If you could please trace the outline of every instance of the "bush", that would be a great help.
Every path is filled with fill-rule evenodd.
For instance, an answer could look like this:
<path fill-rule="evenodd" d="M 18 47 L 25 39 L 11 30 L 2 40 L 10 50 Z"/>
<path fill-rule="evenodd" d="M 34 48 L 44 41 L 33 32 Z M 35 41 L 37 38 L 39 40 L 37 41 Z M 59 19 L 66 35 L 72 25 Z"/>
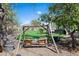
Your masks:
<path fill-rule="evenodd" d="M 43 33 L 43 29 L 39 29 L 40 33 Z"/>

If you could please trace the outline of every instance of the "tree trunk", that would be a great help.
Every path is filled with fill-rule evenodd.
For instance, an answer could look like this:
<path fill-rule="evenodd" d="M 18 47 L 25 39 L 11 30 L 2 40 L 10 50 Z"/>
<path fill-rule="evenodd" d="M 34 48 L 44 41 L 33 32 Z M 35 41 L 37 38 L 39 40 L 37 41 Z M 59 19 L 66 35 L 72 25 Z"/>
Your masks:
<path fill-rule="evenodd" d="M 70 35 L 72 39 L 72 49 L 75 50 L 76 46 L 76 38 L 74 36 L 75 31 L 74 30 L 71 34 L 70 32 Z"/>
<path fill-rule="evenodd" d="M 47 25 L 47 35 L 48 33 L 47 38 L 48 43 L 50 43 L 50 38 L 51 40 L 49 29 L 49 25 Z"/>
<path fill-rule="evenodd" d="M 70 30 L 65 26 L 67 25 L 63 25 L 67 31 L 70 36 L 72 40 L 71 43 L 72 41 L 72 49 L 75 50 L 76 48 L 76 37 L 75 39 L 74 34 L 76 30 L 73 30 L 71 33 Z"/>

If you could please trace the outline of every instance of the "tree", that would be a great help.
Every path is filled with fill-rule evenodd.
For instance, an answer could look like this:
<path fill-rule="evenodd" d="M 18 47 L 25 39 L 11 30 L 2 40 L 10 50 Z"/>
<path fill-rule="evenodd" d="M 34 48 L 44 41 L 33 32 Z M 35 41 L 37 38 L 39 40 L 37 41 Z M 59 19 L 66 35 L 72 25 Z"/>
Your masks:
<path fill-rule="evenodd" d="M 39 20 L 33 20 L 32 19 L 31 24 L 35 26 L 39 26 L 40 22 Z"/>
<path fill-rule="evenodd" d="M 41 24 L 45 26 L 46 25 L 47 26 L 46 31 L 47 29 L 48 39 L 48 44 L 51 39 L 51 42 L 53 42 L 55 46 L 55 48 L 58 54 L 59 54 L 59 51 L 54 39 L 52 33 L 52 25 L 54 18 L 54 14 L 53 16 L 50 12 L 47 14 L 42 14 L 40 17 L 40 21 L 43 23 Z"/>
<path fill-rule="evenodd" d="M 10 4 L 4 3 L 6 4 L 2 4 L 3 9 L 4 9 L 6 14 L 4 18 L 4 26 L 8 28 L 6 28 L 7 30 L 6 31 L 8 35 L 9 29 L 12 33 L 14 28 L 13 26 L 16 26 L 14 25 L 18 26 L 18 21 L 16 20 L 16 16 L 14 11 L 12 10 L 11 5 L 12 4 Z"/>
<path fill-rule="evenodd" d="M 57 23 L 55 24 L 58 25 L 59 28 L 61 26 L 66 29 L 72 39 L 72 48 L 75 49 L 76 47 L 76 40 L 74 36 L 74 33 L 79 30 L 79 24 L 78 26 L 79 22 L 79 15 L 78 17 L 79 13 L 79 4 L 74 4 L 68 3 L 64 4 L 65 3 L 61 4 L 56 4 L 52 6 L 49 7 L 49 9 L 50 13 L 56 15 L 54 16 L 55 18 L 53 22 Z"/>
<path fill-rule="evenodd" d="M 9 27 L 12 27 L 9 29 L 13 30 L 13 29 L 12 25 L 13 27 L 16 23 L 15 18 L 16 18 L 14 13 L 11 8 L 10 4 L 4 3 L 6 4 L 2 3 L 0 5 L 0 37 L 2 40 L 4 44 L 4 37 L 6 37 L 8 35 Z"/>
<path fill-rule="evenodd" d="M 53 21 L 54 19 L 54 15 L 52 15 L 52 14 L 48 12 L 49 13 L 43 14 L 42 13 L 40 17 L 39 18 L 40 22 L 41 20 L 41 24 L 44 28 L 46 26 L 48 28 L 45 28 L 47 32 L 48 36 L 47 35 L 48 39 L 48 42 L 52 42 L 51 39 L 52 39 L 50 35 L 50 29 L 51 31 L 50 26 L 52 28 Z"/>

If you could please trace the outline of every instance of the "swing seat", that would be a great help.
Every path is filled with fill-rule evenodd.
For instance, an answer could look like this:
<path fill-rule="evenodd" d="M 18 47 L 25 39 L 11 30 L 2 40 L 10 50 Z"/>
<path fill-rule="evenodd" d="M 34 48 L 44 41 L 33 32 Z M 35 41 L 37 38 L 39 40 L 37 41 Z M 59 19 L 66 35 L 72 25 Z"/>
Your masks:
<path fill-rule="evenodd" d="M 24 45 L 27 46 L 31 46 L 32 44 L 32 40 L 24 40 Z"/>
<path fill-rule="evenodd" d="M 47 44 L 47 40 L 45 39 L 41 39 L 43 40 L 38 40 L 39 45 L 43 46 Z"/>
<path fill-rule="evenodd" d="M 36 42 L 35 42 L 32 40 L 24 40 L 23 46 L 26 47 L 41 47 L 46 46 L 47 42 L 47 40 L 45 39 L 41 39 L 39 40 Z"/>

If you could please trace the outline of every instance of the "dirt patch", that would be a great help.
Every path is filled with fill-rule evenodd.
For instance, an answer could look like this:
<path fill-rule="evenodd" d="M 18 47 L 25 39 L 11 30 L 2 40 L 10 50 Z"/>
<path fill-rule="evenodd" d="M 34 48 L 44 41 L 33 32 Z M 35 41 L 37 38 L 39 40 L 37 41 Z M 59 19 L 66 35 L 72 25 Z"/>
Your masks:
<path fill-rule="evenodd" d="M 79 51 L 75 52 L 73 52 L 75 51 L 71 52 L 65 50 L 61 50 L 60 48 L 60 54 L 59 55 L 57 54 L 55 49 L 53 48 L 55 47 L 48 47 L 51 49 L 45 48 L 23 48 L 19 49 L 18 54 L 21 54 L 21 56 L 79 56 Z M 0 56 L 7 56 L 12 54 L 13 53 L 15 53 L 15 51 L 11 53 L 11 51 L 10 53 L 6 53 L 4 50 L 1 54 L 0 52 Z"/>

